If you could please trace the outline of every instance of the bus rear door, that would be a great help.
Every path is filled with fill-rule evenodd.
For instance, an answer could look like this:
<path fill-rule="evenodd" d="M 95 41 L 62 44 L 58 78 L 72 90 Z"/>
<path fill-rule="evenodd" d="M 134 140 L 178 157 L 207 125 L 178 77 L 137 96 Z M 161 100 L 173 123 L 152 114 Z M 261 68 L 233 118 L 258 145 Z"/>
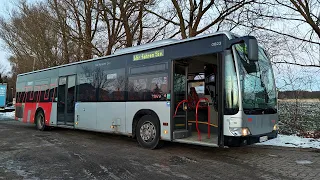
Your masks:
<path fill-rule="evenodd" d="M 73 126 L 74 125 L 75 107 L 75 90 L 76 76 L 74 75 L 70 75 L 72 76 L 59 77 L 58 97 L 57 108 L 57 119 L 58 125 L 69 125 Z"/>

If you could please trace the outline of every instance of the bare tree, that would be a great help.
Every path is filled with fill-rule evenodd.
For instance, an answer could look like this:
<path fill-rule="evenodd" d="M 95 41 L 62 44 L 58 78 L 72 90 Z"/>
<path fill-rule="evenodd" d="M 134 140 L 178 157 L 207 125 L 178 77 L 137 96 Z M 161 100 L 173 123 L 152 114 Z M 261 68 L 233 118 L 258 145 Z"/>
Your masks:
<path fill-rule="evenodd" d="M 5 44 L 9 49 L 13 55 L 15 60 L 19 59 L 20 60 L 27 61 L 34 60 L 32 64 L 30 62 L 28 71 L 35 69 L 51 67 L 60 64 L 58 54 L 58 43 L 59 39 L 57 33 L 53 31 L 52 21 L 54 21 L 47 10 L 44 5 L 40 3 L 36 6 L 30 6 L 23 2 L 19 5 L 19 11 L 15 12 L 9 21 L 4 19 L 0 19 L 0 37 L 4 40 Z"/>
<path fill-rule="evenodd" d="M 119 43 L 120 39 L 124 37 L 123 26 L 123 24 L 120 20 L 120 14 L 118 8 L 117 2 L 113 1 L 99 0 L 99 2 L 97 8 L 101 15 L 101 21 L 105 23 L 105 27 L 104 28 L 106 33 L 107 45 L 105 52 L 102 54 L 107 55 L 111 54 L 117 43 Z"/>
<path fill-rule="evenodd" d="M 278 0 L 276 2 L 286 7 L 291 9 L 296 12 L 298 12 L 302 17 L 301 21 L 302 20 L 309 25 L 310 25 L 313 30 L 312 34 L 313 33 L 316 33 L 319 39 L 320 37 L 320 1 L 318 0 L 304 0 L 306 1 L 298 0 L 290 0 L 291 4 L 291 5 L 284 3 Z"/>
<path fill-rule="evenodd" d="M 177 31 L 173 33 L 173 37 L 174 36 L 179 33 L 183 39 L 196 36 L 209 30 L 216 25 L 216 30 L 219 29 L 219 24 L 224 21 L 227 17 L 236 12 L 246 5 L 254 2 L 254 0 L 227 1 L 206 1 L 202 0 L 198 1 L 183 1 L 171 0 L 171 5 L 166 10 L 161 12 L 157 12 L 152 10 L 148 10 L 149 12 L 165 21 L 170 23 L 172 25 L 179 27 Z"/>
<path fill-rule="evenodd" d="M 60 46 L 62 54 L 63 59 L 63 63 L 68 63 L 74 61 L 70 58 L 72 58 L 72 54 L 70 51 L 71 47 L 70 49 L 71 42 L 70 44 L 71 38 L 71 29 L 68 24 L 67 21 L 68 19 L 67 14 L 67 9 L 60 3 L 56 0 L 49 0 L 48 3 L 53 12 L 53 16 L 56 16 L 55 29 L 61 36 L 61 46 Z"/>
<path fill-rule="evenodd" d="M 147 3 L 148 1 L 120 0 L 117 4 L 119 8 L 120 12 L 120 19 L 119 19 L 123 24 L 123 26 L 125 34 L 125 47 L 130 47 L 134 45 L 133 43 L 136 42 L 137 46 L 141 44 L 143 39 L 143 34 L 145 29 L 150 27 L 150 26 L 147 21 L 146 17 L 149 12 L 145 9 L 155 4 L 150 3 Z M 157 27 L 160 28 L 162 27 Z"/>
<path fill-rule="evenodd" d="M 2 64 L 0 64 L 0 74 L 4 74 L 5 70 L 5 66 Z"/>
<path fill-rule="evenodd" d="M 69 26 L 73 30 L 70 34 L 75 42 L 78 44 L 78 51 L 76 54 L 78 60 L 89 59 L 93 57 L 93 54 L 102 54 L 93 44 L 93 40 L 96 34 L 99 21 L 99 12 L 94 8 L 97 0 L 84 1 L 82 0 L 67 0 L 65 1 L 59 1 L 60 5 L 66 8 L 68 16 Z"/>
<path fill-rule="evenodd" d="M 271 55 L 273 62 L 277 64 L 286 64 L 297 65 L 303 67 L 320 67 L 320 44 L 318 32 L 319 30 L 319 22 L 320 3 L 318 0 L 302 1 L 283 1 L 277 0 L 273 1 L 265 0 L 259 0 L 252 4 L 251 3 L 252 8 L 247 8 L 243 14 L 248 17 L 245 21 L 240 23 L 237 30 L 242 32 L 245 31 L 257 37 L 262 44 L 267 48 Z M 234 19 L 229 18 L 228 21 L 236 23 Z"/>
<path fill-rule="evenodd" d="M 1 84 L 4 80 L 3 79 L 5 75 L 5 69 L 4 65 L 0 64 L 0 82 Z"/>

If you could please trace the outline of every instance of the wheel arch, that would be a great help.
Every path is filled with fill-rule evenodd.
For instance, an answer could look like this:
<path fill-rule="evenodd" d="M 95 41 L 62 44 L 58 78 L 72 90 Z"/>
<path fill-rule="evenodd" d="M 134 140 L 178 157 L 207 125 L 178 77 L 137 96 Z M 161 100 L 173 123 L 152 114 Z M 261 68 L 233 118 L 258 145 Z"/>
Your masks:
<path fill-rule="evenodd" d="M 161 133 L 161 126 L 159 117 L 155 111 L 150 109 L 142 109 L 138 111 L 137 111 L 133 118 L 132 125 L 132 137 L 135 138 L 136 138 L 136 129 L 138 122 L 140 119 L 142 117 L 146 115 L 150 115 L 154 117 L 158 120 L 159 124 L 159 129 Z"/>

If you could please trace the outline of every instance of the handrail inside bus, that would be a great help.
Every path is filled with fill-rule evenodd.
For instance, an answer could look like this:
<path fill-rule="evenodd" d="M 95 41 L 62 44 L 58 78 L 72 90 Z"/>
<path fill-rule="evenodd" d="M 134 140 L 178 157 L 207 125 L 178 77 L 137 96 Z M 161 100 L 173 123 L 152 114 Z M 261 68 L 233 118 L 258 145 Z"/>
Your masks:
<path fill-rule="evenodd" d="M 203 100 L 207 101 L 208 105 L 207 108 L 208 106 L 208 139 L 210 139 L 210 108 L 209 104 L 210 100 L 209 102 L 208 98 L 200 98 L 197 103 L 196 108 L 196 127 L 198 134 L 198 140 L 201 141 L 201 135 L 198 125 L 198 111 L 199 105 L 201 101 L 202 100 Z"/>
<path fill-rule="evenodd" d="M 183 101 L 179 102 L 176 108 L 173 118 L 175 118 L 177 111 L 180 105 L 185 102 L 188 102 L 188 100 L 181 100 Z"/>

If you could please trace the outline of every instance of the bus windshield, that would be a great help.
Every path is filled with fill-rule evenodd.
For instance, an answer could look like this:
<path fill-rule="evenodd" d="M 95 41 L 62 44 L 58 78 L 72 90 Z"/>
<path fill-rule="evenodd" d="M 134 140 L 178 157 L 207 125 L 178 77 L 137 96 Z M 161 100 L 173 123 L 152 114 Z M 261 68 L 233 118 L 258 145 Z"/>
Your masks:
<path fill-rule="evenodd" d="M 242 103 L 243 109 L 246 114 L 272 114 L 277 112 L 276 107 L 276 92 L 273 73 L 271 63 L 263 49 L 259 46 L 259 56 L 258 61 L 249 61 L 246 54 L 246 48 L 244 44 L 235 45 L 236 52 L 239 62 L 239 67 L 240 83 L 242 94 Z"/>

